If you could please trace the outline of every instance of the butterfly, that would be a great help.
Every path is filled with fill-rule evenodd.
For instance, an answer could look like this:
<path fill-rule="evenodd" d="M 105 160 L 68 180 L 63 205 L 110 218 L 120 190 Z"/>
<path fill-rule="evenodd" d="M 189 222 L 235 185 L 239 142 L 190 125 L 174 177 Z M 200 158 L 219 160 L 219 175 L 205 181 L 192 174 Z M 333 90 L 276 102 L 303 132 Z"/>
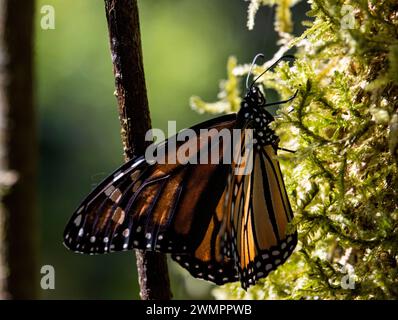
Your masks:
<path fill-rule="evenodd" d="M 247 92 L 241 103 L 239 112 L 221 116 L 190 128 L 191 138 L 177 142 L 170 137 L 155 149 L 166 157 L 190 150 L 208 151 L 210 156 L 217 155 L 219 162 L 205 161 L 199 163 L 147 161 L 145 156 L 136 157 L 113 172 L 90 193 L 73 214 L 64 231 L 64 244 L 72 251 L 87 254 L 98 254 L 135 249 L 151 250 L 172 254 L 172 258 L 195 277 L 210 281 L 219 285 L 230 282 L 239 281 L 245 290 L 285 262 L 297 244 L 297 231 L 288 232 L 288 225 L 293 216 L 277 157 L 279 138 L 269 126 L 275 119 L 265 108 L 270 106 L 289 102 L 295 98 L 298 91 L 287 100 L 267 104 L 264 95 L 256 84 L 261 74 L 250 85 L 246 79 Z M 238 143 L 214 139 L 220 131 L 251 132 L 251 144 L 242 143 L 245 137 L 242 132 Z M 243 153 L 248 151 L 249 157 L 241 163 L 234 161 L 227 163 L 222 162 L 228 157 L 223 150 L 228 150 L 240 160 Z M 291 56 L 284 56 L 264 72 L 272 68 L 281 60 L 295 58 Z M 248 167 L 250 157 L 252 169 L 244 172 L 236 169 Z M 252 69 L 258 56 L 253 60 Z"/>

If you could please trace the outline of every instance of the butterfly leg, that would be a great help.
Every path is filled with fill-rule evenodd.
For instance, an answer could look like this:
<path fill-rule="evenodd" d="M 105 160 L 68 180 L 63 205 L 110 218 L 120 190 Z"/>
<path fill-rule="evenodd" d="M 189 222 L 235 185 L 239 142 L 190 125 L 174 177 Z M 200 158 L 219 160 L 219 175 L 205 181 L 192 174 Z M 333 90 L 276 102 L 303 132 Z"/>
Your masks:
<path fill-rule="evenodd" d="M 297 152 L 289 149 L 278 147 L 278 149 L 284 151 L 292 153 L 296 153 Z"/>
<path fill-rule="evenodd" d="M 290 102 L 291 101 L 295 98 L 296 98 L 297 94 L 298 94 L 298 90 L 296 90 L 296 91 L 293 96 L 292 96 L 286 100 L 270 103 L 264 105 L 264 107 L 270 107 L 268 106 L 278 105 Z"/>

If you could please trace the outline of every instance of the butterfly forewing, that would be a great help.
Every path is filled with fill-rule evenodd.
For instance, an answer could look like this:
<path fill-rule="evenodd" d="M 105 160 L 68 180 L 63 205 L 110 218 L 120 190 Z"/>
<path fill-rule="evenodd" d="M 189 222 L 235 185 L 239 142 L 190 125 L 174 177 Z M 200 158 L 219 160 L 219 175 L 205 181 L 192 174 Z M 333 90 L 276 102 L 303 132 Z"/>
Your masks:
<path fill-rule="evenodd" d="M 64 237 L 64 244 L 73 251 L 85 253 L 101 253 L 113 251 L 128 250 L 134 248 L 167 252 L 192 252 L 199 246 L 207 231 L 212 215 L 225 188 L 229 166 L 211 163 L 198 165 L 188 163 L 164 164 L 156 163 L 150 164 L 143 158 L 137 158 L 125 164 L 93 190 L 73 215 L 65 230 Z M 199 141 L 195 141 L 199 149 L 209 149 L 208 154 L 209 158 L 213 149 L 223 150 L 222 140 L 212 140 L 209 136 L 204 137 L 201 133 L 201 128 L 216 129 L 213 134 L 222 129 L 231 130 L 235 125 L 236 115 L 228 115 L 207 122 L 201 125 L 190 128 L 196 132 Z M 177 143 L 177 150 L 193 141 Z"/>

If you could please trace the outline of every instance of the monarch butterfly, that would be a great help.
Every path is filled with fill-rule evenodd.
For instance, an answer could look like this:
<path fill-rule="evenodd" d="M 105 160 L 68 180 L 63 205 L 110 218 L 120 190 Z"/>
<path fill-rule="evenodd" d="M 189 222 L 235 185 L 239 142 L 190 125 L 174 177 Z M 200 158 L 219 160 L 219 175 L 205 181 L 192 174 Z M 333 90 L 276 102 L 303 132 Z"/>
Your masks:
<path fill-rule="evenodd" d="M 191 143 L 209 147 L 208 139 L 203 137 L 201 129 L 211 129 L 213 133 L 218 131 L 251 128 L 254 134 L 252 155 L 253 168 L 249 174 L 234 174 L 234 164 L 149 163 L 143 155 L 125 163 L 95 188 L 81 204 L 72 216 L 64 231 L 64 243 L 67 248 L 79 253 L 96 254 L 135 249 L 153 250 L 172 254 L 172 258 L 185 268 L 195 277 L 221 284 L 240 280 L 242 287 L 246 289 L 260 279 L 265 277 L 285 261 L 293 251 L 297 242 L 297 232 L 288 233 L 287 226 L 293 216 L 279 165 L 276 157 L 279 139 L 269 125 L 275 119 L 264 107 L 288 102 L 295 98 L 297 92 L 288 100 L 266 104 L 265 97 L 255 84 L 261 74 L 249 85 L 246 79 L 247 94 L 243 99 L 238 113 L 221 116 L 190 128 L 197 134 L 194 141 L 189 140 L 177 143 L 177 152 Z M 221 149 L 226 142 L 219 141 L 212 148 Z M 294 59 L 285 55 L 264 72 L 270 69 L 283 59 Z M 163 145 L 169 145 L 170 138 Z M 253 65 L 260 54 L 253 61 Z"/>

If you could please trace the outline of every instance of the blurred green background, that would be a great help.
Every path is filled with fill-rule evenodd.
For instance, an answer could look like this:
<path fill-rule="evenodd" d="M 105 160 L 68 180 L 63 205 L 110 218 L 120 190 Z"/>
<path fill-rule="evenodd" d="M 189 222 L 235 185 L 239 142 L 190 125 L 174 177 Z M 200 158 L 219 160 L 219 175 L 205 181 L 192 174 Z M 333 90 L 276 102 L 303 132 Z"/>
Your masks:
<path fill-rule="evenodd" d="M 83 197 L 109 173 L 123 162 L 121 147 L 114 84 L 108 41 L 108 34 L 103 1 L 59 0 L 38 1 L 36 12 L 36 97 L 39 110 L 40 130 L 40 198 L 41 226 L 41 265 L 49 264 L 55 267 L 56 277 L 56 290 L 41 290 L 43 299 L 139 299 L 134 253 L 127 252 L 100 256 L 89 256 L 74 254 L 62 246 L 62 235 L 66 222 Z M 205 120 L 210 116 L 196 114 L 189 106 L 189 96 L 198 95 L 207 100 L 214 100 L 218 91 L 218 81 L 226 76 L 226 62 L 229 55 L 235 55 L 240 62 L 250 62 L 256 53 L 262 52 L 270 59 L 277 50 L 276 42 L 277 37 L 273 30 L 274 11 L 269 8 L 262 8 L 257 16 L 254 32 L 246 29 L 247 2 L 240 0 L 139 0 L 145 70 L 153 127 L 167 129 L 167 120 L 176 120 L 178 130 Z M 211 298 L 211 285 L 207 282 L 194 279 L 171 261 L 170 272 L 173 294 L 176 299 L 198 299 Z M 40 25 L 40 8 L 44 5 L 52 5 L 55 9 L 55 30 L 41 30 Z M 296 10 L 304 11 L 299 5 Z"/>

